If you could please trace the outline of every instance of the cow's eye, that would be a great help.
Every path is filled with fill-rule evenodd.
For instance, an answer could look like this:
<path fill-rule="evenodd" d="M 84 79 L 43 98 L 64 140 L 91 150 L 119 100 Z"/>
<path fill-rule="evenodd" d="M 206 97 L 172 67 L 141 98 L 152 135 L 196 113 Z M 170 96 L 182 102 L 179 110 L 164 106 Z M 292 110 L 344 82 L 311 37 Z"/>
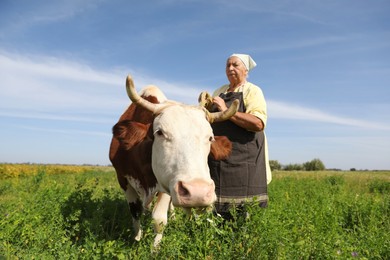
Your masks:
<path fill-rule="evenodd" d="M 161 129 L 157 129 L 159 130 L 156 130 L 154 134 L 159 136 L 163 136 L 164 135 Z"/>

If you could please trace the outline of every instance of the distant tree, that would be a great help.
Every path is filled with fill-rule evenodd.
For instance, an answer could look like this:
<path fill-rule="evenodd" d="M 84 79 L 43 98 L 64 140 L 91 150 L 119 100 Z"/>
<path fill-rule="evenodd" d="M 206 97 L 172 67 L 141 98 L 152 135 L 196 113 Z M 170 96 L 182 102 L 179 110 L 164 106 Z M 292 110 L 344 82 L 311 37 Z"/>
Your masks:
<path fill-rule="evenodd" d="M 275 170 L 280 170 L 282 169 L 282 165 L 276 160 L 269 160 L 270 167 L 272 171 Z"/>
<path fill-rule="evenodd" d="M 283 170 L 290 171 L 300 171 L 304 170 L 304 168 L 302 164 L 289 164 L 285 166 L 284 165 Z"/>
<path fill-rule="evenodd" d="M 350 171 L 356 171 L 356 168 L 351 168 Z"/>
<path fill-rule="evenodd" d="M 317 158 L 303 164 L 304 169 L 307 171 L 321 171 L 326 169 L 325 166 L 321 160 Z"/>

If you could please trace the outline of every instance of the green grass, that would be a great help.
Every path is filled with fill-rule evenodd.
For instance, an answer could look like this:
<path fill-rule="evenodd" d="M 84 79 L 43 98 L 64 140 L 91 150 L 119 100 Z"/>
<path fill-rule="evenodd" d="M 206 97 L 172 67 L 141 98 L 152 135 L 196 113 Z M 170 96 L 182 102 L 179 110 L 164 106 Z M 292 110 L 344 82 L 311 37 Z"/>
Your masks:
<path fill-rule="evenodd" d="M 215 259 L 390 259 L 390 172 L 274 172 L 274 178 L 269 187 L 270 204 L 268 208 L 262 209 L 249 203 L 245 206 L 250 214 L 249 220 L 236 215 L 236 221 L 223 223 L 221 219 L 210 213 L 194 216 L 189 219 L 180 210 L 176 210 L 175 218 L 170 218 L 159 252 L 151 252 L 154 236 L 149 213 L 143 218 L 144 238 L 139 242 L 132 242 L 131 219 L 123 194 L 117 183 L 114 171 L 97 169 L 81 173 L 55 174 L 46 174 L 44 169 L 33 176 L 0 179 L 0 259 Z"/>

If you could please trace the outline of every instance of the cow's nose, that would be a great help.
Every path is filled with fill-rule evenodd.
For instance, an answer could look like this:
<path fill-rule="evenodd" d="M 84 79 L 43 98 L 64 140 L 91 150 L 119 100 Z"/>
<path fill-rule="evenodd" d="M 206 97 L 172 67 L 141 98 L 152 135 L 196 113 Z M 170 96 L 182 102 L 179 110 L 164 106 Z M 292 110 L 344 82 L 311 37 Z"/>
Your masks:
<path fill-rule="evenodd" d="M 177 194 L 177 201 L 179 206 L 186 207 L 205 207 L 210 205 L 214 202 L 216 198 L 215 193 L 215 186 L 213 181 L 208 181 L 200 179 L 196 179 L 188 182 L 182 181 L 178 181 L 176 185 L 175 190 Z"/>
<path fill-rule="evenodd" d="M 188 185 L 189 184 L 186 184 L 181 181 L 179 181 L 177 185 L 178 189 L 177 188 L 179 196 L 183 197 L 187 197 L 190 196 L 190 191 L 187 189 Z"/>

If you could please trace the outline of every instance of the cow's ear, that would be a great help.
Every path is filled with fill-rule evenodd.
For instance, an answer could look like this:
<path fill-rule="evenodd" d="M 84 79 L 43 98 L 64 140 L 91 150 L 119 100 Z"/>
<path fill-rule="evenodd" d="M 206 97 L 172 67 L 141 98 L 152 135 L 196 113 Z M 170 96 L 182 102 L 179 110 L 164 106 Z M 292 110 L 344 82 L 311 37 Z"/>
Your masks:
<path fill-rule="evenodd" d="M 222 160 L 227 158 L 230 154 L 232 150 L 232 144 L 230 140 L 225 136 L 216 136 L 214 137 L 215 141 L 211 143 L 210 155 L 213 159 L 218 160 Z"/>
<path fill-rule="evenodd" d="M 151 124 L 150 123 L 150 127 L 148 129 L 147 133 L 147 137 L 152 140 L 154 140 L 153 128 Z"/>
<path fill-rule="evenodd" d="M 150 124 L 144 124 L 137 122 L 136 122 L 129 120 L 125 120 L 117 123 L 113 128 L 113 135 L 120 143 L 121 148 L 127 150 L 131 148 L 135 145 L 139 143 L 144 140 L 150 127 Z"/>

